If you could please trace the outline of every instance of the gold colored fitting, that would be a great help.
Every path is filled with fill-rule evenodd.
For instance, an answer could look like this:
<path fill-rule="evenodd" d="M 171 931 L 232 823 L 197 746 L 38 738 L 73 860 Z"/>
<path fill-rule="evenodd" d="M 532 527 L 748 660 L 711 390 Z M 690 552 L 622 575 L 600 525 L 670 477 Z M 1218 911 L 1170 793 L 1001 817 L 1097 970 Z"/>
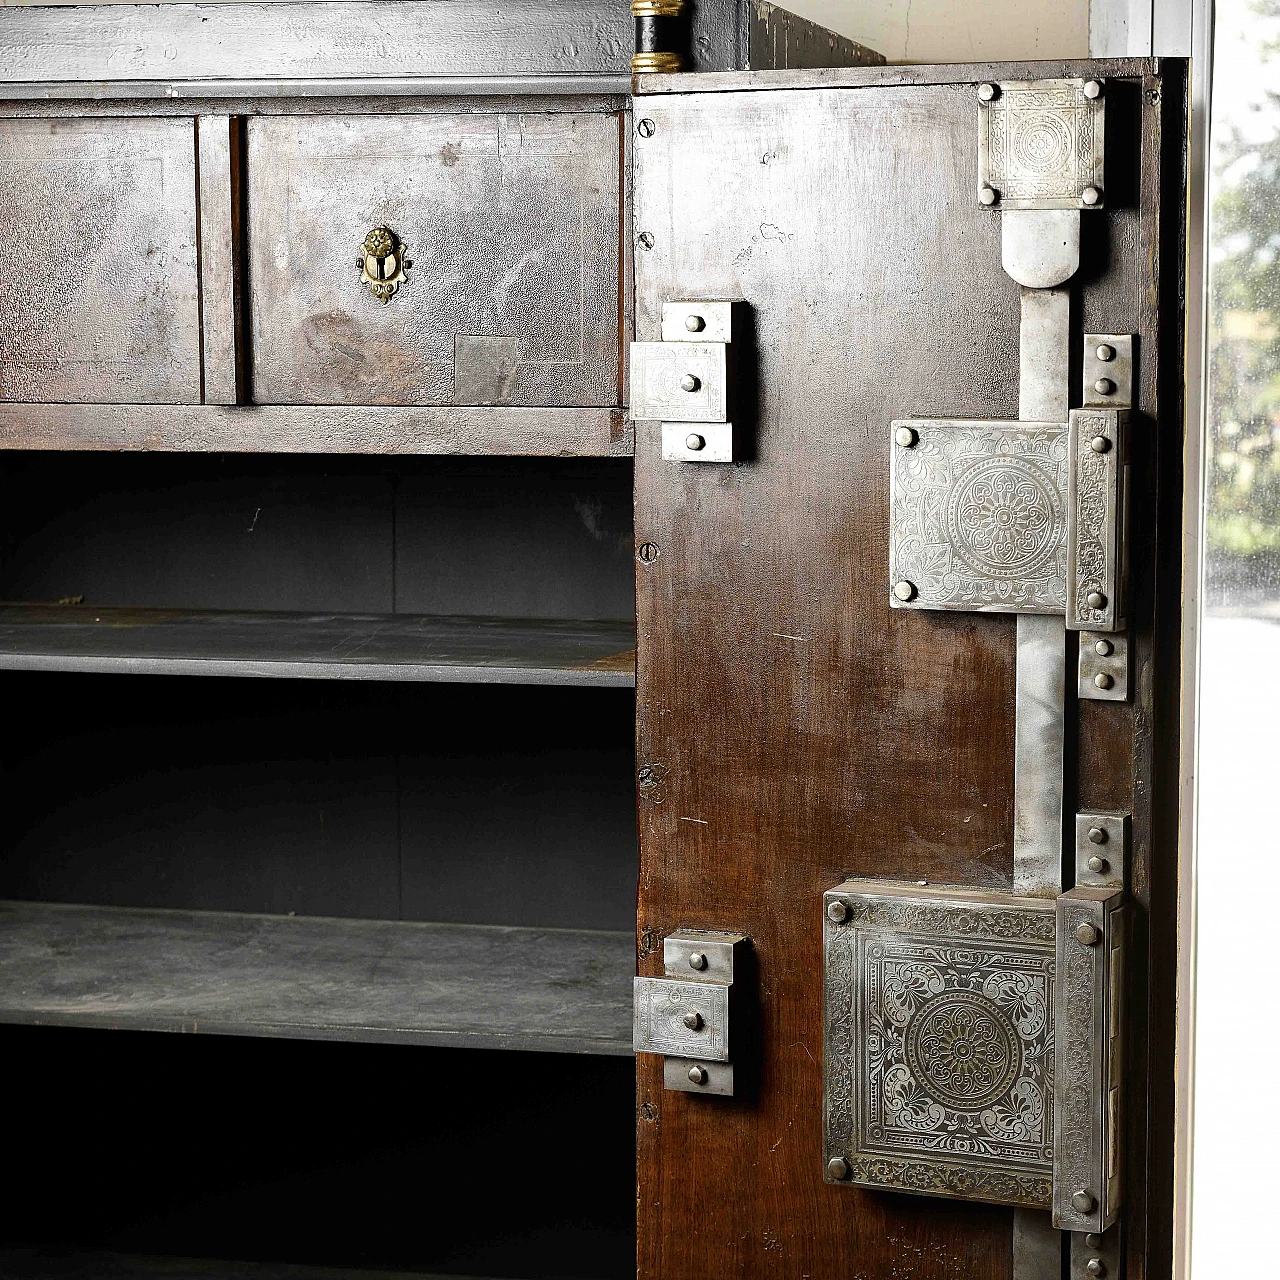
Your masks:
<path fill-rule="evenodd" d="M 683 71 L 683 60 L 680 54 L 669 52 L 646 52 L 634 54 L 630 63 L 633 74 L 658 74 L 677 73 Z M 635 4 L 642 0 L 633 0 Z"/>
<path fill-rule="evenodd" d="M 684 9 L 684 0 L 631 0 L 631 12 L 634 17 L 677 17 L 681 15 Z"/>

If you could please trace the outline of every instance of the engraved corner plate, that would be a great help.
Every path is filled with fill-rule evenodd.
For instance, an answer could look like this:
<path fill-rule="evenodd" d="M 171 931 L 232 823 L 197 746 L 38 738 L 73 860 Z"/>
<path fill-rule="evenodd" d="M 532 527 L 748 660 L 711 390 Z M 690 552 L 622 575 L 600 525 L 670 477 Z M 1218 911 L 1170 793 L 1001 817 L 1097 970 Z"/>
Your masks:
<path fill-rule="evenodd" d="M 824 931 L 824 1160 L 827 1179 L 908 1192 L 1044 1209 L 1051 1206 L 1054 1148 L 1055 902 L 969 889 L 925 887 L 855 879 L 827 892 Z"/>
<path fill-rule="evenodd" d="M 1125 623 L 1122 597 L 1124 572 L 1124 477 L 1127 441 L 1128 412 L 1124 410 L 1076 409 L 1070 411 L 1069 444 L 1070 457 L 1066 627 L 1071 630 L 1110 632 L 1123 628 Z"/>
<path fill-rule="evenodd" d="M 1104 191 L 1104 146 L 1105 94 L 1090 99 L 1085 93 L 1086 81 L 1078 79 L 1048 79 L 1038 81 L 1002 82 L 992 101 L 979 101 L 979 189 L 990 186 L 998 193 L 999 207 L 1009 209 L 1102 208 Z M 1093 201 L 1086 199 L 1085 191 L 1092 191 Z"/>
<path fill-rule="evenodd" d="M 1067 555 L 1068 442 L 1065 424 L 979 420 L 915 419 L 892 422 L 891 440 L 890 601 L 892 607 L 1061 614 L 1066 605 Z"/>

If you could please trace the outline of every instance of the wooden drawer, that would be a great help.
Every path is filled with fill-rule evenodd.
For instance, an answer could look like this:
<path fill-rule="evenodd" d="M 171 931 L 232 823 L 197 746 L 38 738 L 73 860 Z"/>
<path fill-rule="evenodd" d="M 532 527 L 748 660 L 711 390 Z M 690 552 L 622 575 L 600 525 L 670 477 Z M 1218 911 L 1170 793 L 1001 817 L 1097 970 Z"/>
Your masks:
<path fill-rule="evenodd" d="M 619 288 L 620 118 L 616 113 L 550 112 L 321 117 L 261 116 L 247 121 L 247 230 L 253 402 L 260 404 L 607 406 L 619 403 Z M 384 225 L 407 247 L 408 275 L 388 302 L 380 301 L 363 279 L 359 261 L 367 232 Z"/>

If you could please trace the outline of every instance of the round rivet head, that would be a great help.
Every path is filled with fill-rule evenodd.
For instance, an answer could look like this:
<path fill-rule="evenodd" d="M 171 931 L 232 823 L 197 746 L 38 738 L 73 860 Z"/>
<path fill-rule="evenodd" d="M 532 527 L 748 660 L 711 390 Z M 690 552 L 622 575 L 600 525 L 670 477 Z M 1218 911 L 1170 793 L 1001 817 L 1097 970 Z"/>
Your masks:
<path fill-rule="evenodd" d="M 1111 641 L 1104 639 L 1100 639 L 1093 645 L 1095 654 L 1102 657 L 1106 657 L 1112 654 L 1114 647 Z"/>
<path fill-rule="evenodd" d="M 827 1175 L 834 1180 L 841 1181 L 847 1180 L 851 1174 L 851 1168 L 847 1160 L 841 1157 L 835 1157 L 828 1161 L 827 1168 Z"/>
<path fill-rule="evenodd" d="M 696 952 L 691 952 L 688 957 L 688 962 L 690 967 L 695 970 L 700 971 L 707 968 L 707 958 L 704 953 Z"/>
<path fill-rule="evenodd" d="M 1088 207 L 1092 207 L 1098 205 L 1101 200 L 1101 193 L 1099 189 L 1093 186 L 1088 186 L 1083 189 L 1080 197 L 1082 204 Z"/>
<path fill-rule="evenodd" d="M 1092 923 L 1084 922 L 1075 929 L 1075 936 L 1078 942 L 1085 946 L 1090 947 L 1095 945 L 1099 942 L 1101 935 L 1098 929 Z M 1088 1208 L 1081 1208 L 1080 1212 L 1087 1212 Z"/>
<path fill-rule="evenodd" d="M 1083 94 L 1087 99 L 1094 100 L 1100 97 L 1102 93 L 1102 86 L 1100 82 L 1096 80 L 1088 80 L 1083 86 Z"/>
<path fill-rule="evenodd" d="M 688 1077 L 691 1082 L 697 1085 L 705 1085 L 709 1077 L 706 1068 L 699 1064 L 695 1064 L 689 1068 Z"/>
<path fill-rule="evenodd" d="M 699 332 L 705 328 L 705 321 L 703 317 L 696 314 L 688 314 L 684 321 L 684 326 L 688 332 Z"/>
<path fill-rule="evenodd" d="M 1115 348 L 1108 344 L 1101 344 L 1096 349 L 1096 358 L 1101 362 L 1111 362 L 1115 357 Z"/>
<path fill-rule="evenodd" d="M 896 583 L 893 588 L 893 595 L 900 601 L 906 602 L 911 600 L 915 596 L 916 592 L 915 586 L 911 582 L 903 580 Z"/>
<path fill-rule="evenodd" d="M 1108 839 L 1108 835 L 1105 829 L 1095 826 L 1089 829 L 1087 837 L 1090 842 L 1095 845 L 1101 845 L 1106 843 Z"/>
<path fill-rule="evenodd" d="M 895 434 L 895 441 L 900 447 L 907 448 L 913 447 L 916 443 L 918 439 L 917 432 L 912 428 L 903 426 L 896 429 Z"/>
<path fill-rule="evenodd" d="M 1099 435 L 1091 439 L 1090 446 L 1093 452 L 1100 454 L 1107 452 L 1111 447 L 1111 442 L 1107 437 Z"/>
<path fill-rule="evenodd" d="M 1088 869 L 1095 874 L 1102 874 L 1108 869 L 1109 863 L 1107 859 L 1097 855 L 1093 855 L 1088 859 L 1086 864 Z"/>
<path fill-rule="evenodd" d="M 838 900 L 834 900 L 827 905 L 826 912 L 828 919 L 837 924 L 842 923 L 849 917 L 849 907 L 843 902 Z"/>
<path fill-rule="evenodd" d="M 1092 1277 L 1105 1277 L 1107 1273 L 1107 1269 L 1102 1259 L 1094 1257 L 1088 1260 L 1085 1267 L 1086 1273 Z"/>
<path fill-rule="evenodd" d="M 698 1012 L 694 1011 L 685 1014 L 682 1020 L 685 1027 L 692 1031 L 699 1031 L 703 1025 L 703 1018 Z"/>
<path fill-rule="evenodd" d="M 655 122 L 651 119 L 647 118 L 642 118 L 637 125 L 637 131 L 641 137 L 647 138 L 652 137 L 656 130 Z"/>
<path fill-rule="evenodd" d="M 1095 590 L 1088 593 L 1086 597 L 1086 602 L 1090 609 L 1101 610 L 1107 605 L 1107 597 L 1101 592 Z"/>
<path fill-rule="evenodd" d="M 700 380 L 695 375 L 687 373 L 681 378 L 680 383 L 681 389 L 687 392 L 692 393 L 698 391 L 701 385 Z"/>
<path fill-rule="evenodd" d="M 984 184 L 980 190 L 979 195 L 979 200 L 982 205 L 987 206 L 993 206 L 998 202 L 999 196 L 999 192 L 988 184 Z"/>
<path fill-rule="evenodd" d="M 686 437 L 685 445 L 687 450 L 691 452 L 700 452 L 705 446 L 705 438 L 695 433 Z"/>
<path fill-rule="evenodd" d="M 998 87 L 992 83 L 985 82 L 978 85 L 978 95 L 980 99 L 985 102 L 989 102 L 995 99 L 998 95 Z"/>
<path fill-rule="evenodd" d="M 1104 672 L 1100 672 L 1094 676 L 1094 683 L 1096 687 L 1102 690 L 1110 689 L 1114 683 L 1113 677 L 1109 674 Z"/>
<path fill-rule="evenodd" d="M 1094 389 L 1097 394 L 1102 395 L 1110 395 L 1114 393 L 1116 389 L 1116 385 L 1110 378 L 1098 378 L 1094 384 Z"/>
<path fill-rule="evenodd" d="M 1101 1248 L 1103 1240 L 1101 1235 L 1094 1233 L 1090 1233 L 1085 1235 L 1085 1243 L 1090 1248 Z"/>
<path fill-rule="evenodd" d="M 1096 1206 L 1096 1201 L 1094 1196 L 1086 1191 L 1077 1191 L 1071 1198 L 1072 1206 L 1080 1213 L 1091 1213 Z"/>

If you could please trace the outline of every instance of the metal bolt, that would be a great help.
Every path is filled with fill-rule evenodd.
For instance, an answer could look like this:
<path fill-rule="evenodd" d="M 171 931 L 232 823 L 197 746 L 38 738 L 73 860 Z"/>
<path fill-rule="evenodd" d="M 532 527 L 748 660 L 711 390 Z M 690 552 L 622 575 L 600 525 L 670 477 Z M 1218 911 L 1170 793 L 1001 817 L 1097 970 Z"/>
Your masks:
<path fill-rule="evenodd" d="M 1101 193 L 1099 189 L 1093 186 L 1087 186 L 1081 193 L 1081 203 L 1089 207 L 1095 206 L 1101 201 Z"/>
<path fill-rule="evenodd" d="M 895 441 L 900 447 L 907 448 L 913 447 L 916 443 L 918 439 L 918 433 L 912 428 L 903 426 L 898 428 L 895 433 Z"/>
<path fill-rule="evenodd" d="M 834 900 L 828 904 L 826 911 L 826 916 L 834 923 L 843 923 L 849 916 L 849 907 L 842 901 Z"/>
<path fill-rule="evenodd" d="M 1086 98 L 1092 100 L 1099 98 L 1102 93 L 1102 86 L 1100 82 L 1096 80 L 1088 80 L 1083 87 L 1083 93 Z"/>
<path fill-rule="evenodd" d="M 1089 829 L 1087 837 L 1090 842 L 1095 845 L 1101 845 L 1107 843 L 1109 837 L 1106 830 L 1098 826 L 1094 826 Z"/>
<path fill-rule="evenodd" d="M 654 236 L 650 233 L 646 231 L 641 231 L 637 237 L 638 245 L 645 250 L 651 250 L 654 244 Z"/>
<path fill-rule="evenodd" d="M 982 205 L 987 206 L 993 206 L 998 202 L 999 196 L 999 192 L 988 184 L 984 184 L 980 190 L 979 195 L 979 200 Z"/>
<path fill-rule="evenodd" d="M 1108 860 L 1098 855 L 1093 855 L 1087 861 L 1086 866 L 1093 874 L 1102 874 L 1108 869 L 1109 865 Z"/>
<path fill-rule="evenodd" d="M 994 100 L 998 95 L 999 91 L 996 85 L 984 82 L 979 85 L 977 90 L 980 100 L 987 102 Z"/>
<path fill-rule="evenodd" d="M 1103 1238 L 1100 1234 L 1090 1233 L 1085 1235 L 1085 1243 L 1088 1248 L 1101 1248 L 1103 1242 Z"/>
<path fill-rule="evenodd" d="M 701 381 L 693 374 L 687 373 L 680 379 L 680 386 L 682 390 L 691 393 L 698 391 L 701 385 Z"/>
<path fill-rule="evenodd" d="M 1096 1205 L 1096 1201 L 1093 1195 L 1086 1191 L 1081 1190 L 1073 1194 L 1071 1202 L 1076 1211 L 1083 1214 L 1092 1212 Z"/>
<path fill-rule="evenodd" d="M 692 969 L 700 971 L 707 968 L 707 958 L 705 954 L 700 952 L 691 952 L 688 957 L 688 961 L 689 965 Z"/>
<path fill-rule="evenodd" d="M 692 1031 L 699 1031 L 703 1025 L 703 1019 L 700 1013 L 693 1011 L 683 1016 L 683 1023 L 685 1027 Z"/>
<path fill-rule="evenodd" d="M 1100 395 L 1110 395 L 1114 393 L 1116 389 L 1116 385 L 1111 379 L 1103 377 L 1095 381 L 1094 386 L 1094 390 Z"/>
<path fill-rule="evenodd" d="M 645 542 L 639 545 L 637 552 L 637 558 L 642 562 L 647 564 L 651 563 L 657 559 L 660 553 L 659 547 L 651 542 Z"/>
<path fill-rule="evenodd" d="M 1094 643 L 1094 651 L 1096 655 L 1103 657 L 1111 655 L 1114 648 L 1113 643 L 1105 639 L 1100 639 Z"/>
<path fill-rule="evenodd" d="M 656 130 L 656 126 L 653 120 L 648 118 L 642 118 L 637 125 L 637 131 L 640 136 L 647 138 L 652 137 Z"/>
<path fill-rule="evenodd" d="M 1093 438 L 1090 442 L 1090 447 L 1093 452 L 1100 454 L 1107 452 L 1111 447 L 1111 442 L 1107 437 L 1099 435 Z"/>
<path fill-rule="evenodd" d="M 1104 672 L 1100 672 L 1094 676 L 1094 683 L 1096 687 L 1102 690 L 1110 689 L 1114 683 L 1113 677 L 1109 674 Z"/>
<path fill-rule="evenodd" d="M 1086 602 L 1091 609 L 1100 610 L 1104 608 L 1107 604 L 1107 597 L 1100 591 L 1095 590 L 1089 592 L 1086 597 Z"/>
<path fill-rule="evenodd" d="M 684 326 L 688 332 L 699 332 L 705 328 L 705 321 L 703 317 L 696 314 L 690 314 L 685 317 Z"/>
<path fill-rule="evenodd" d="M 893 588 L 893 594 L 900 601 L 909 601 L 915 596 L 916 592 L 915 585 L 908 581 L 904 580 L 896 583 Z"/>
<path fill-rule="evenodd" d="M 1097 347 L 1095 355 L 1100 362 L 1111 362 L 1115 357 L 1116 353 L 1114 347 L 1108 344 L 1102 344 Z"/>
<path fill-rule="evenodd" d="M 693 433 L 686 437 L 685 445 L 687 450 L 691 452 L 697 452 L 702 450 L 705 446 L 705 438 L 699 434 Z"/>
<path fill-rule="evenodd" d="M 834 1180 L 843 1181 L 849 1178 L 852 1171 L 848 1161 L 841 1157 L 833 1157 L 827 1164 L 827 1175 Z"/>
<path fill-rule="evenodd" d="M 1100 1278 L 1105 1277 L 1107 1273 L 1107 1269 L 1102 1259 L 1094 1257 L 1088 1260 L 1085 1267 L 1086 1272 L 1091 1276 Z"/>
<path fill-rule="evenodd" d="M 689 1068 L 688 1077 L 691 1082 L 697 1085 L 702 1085 L 706 1084 L 709 1077 L 706 1068 L 699 1064 L 695 1064 Z"/>
<path fill-rule="evenodd" d="M 1100 931 L 1092 924 L 1088 922 L 1083 922 L 1075 929 L 1075 938 L 1084 946 L 1091 947 L 1097 944 L 1101 937 Z M 1081 1208 L 1081 1213 L 1089 1210 Z"/>

